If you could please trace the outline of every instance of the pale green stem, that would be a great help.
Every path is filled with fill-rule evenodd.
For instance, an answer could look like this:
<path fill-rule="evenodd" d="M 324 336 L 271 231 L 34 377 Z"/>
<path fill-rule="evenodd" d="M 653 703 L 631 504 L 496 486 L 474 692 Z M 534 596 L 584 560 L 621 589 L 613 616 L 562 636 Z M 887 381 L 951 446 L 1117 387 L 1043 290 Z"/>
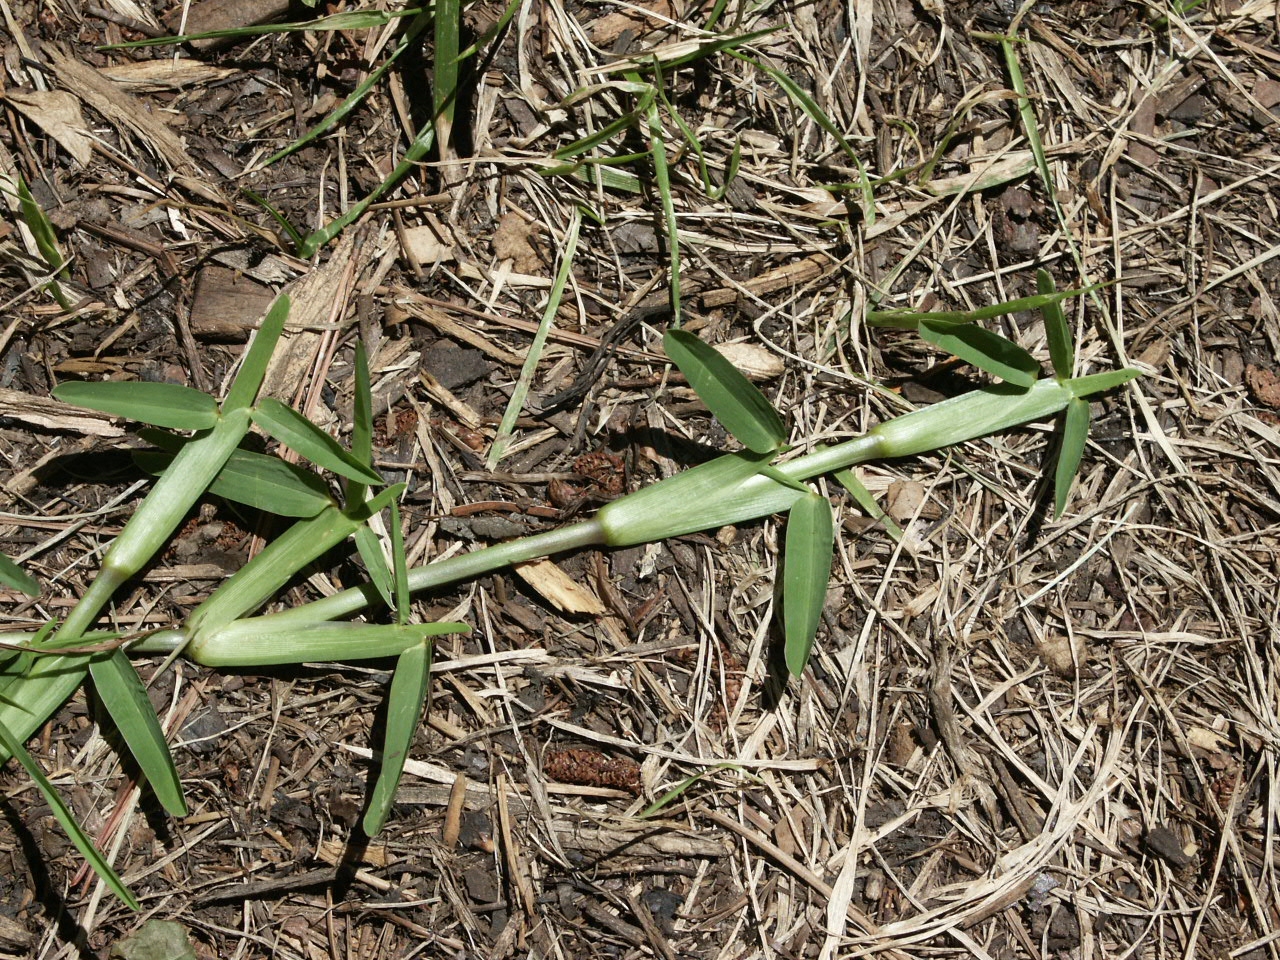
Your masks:
<path fill-rule="evenodd" d="M 568 527 L 487 547 L 409 571 L 409 589 L 415 592 L 445 586 L 512 565 L 575 549 L 646 542 L 760 518 L 789 508 L 800 492 L 756 471 L 743 476 L 738 466 L 726 470 L 726 462 L 740 455 L 730 455 L 683 472 L 607 505 L 595 518 Z M 777 470 L 796 481 L 803 481 L 874 459 L 909 456 L 945 447 L 1056 414 L 1074 395 L 1070 381 L 1043 380 L 1027 391 L 1001 386 L 980 389 L 881 424 L 865 435 L 830 447 L 820 447 L 801 457 L 775 466 Z M 374 586 L 365 584 L 290 610 L 254 619 L 264 627 L 339 619 L 380 602 Z M 131 646 L 132 653 L 171 652 L 184 640 L 186 632 L 166 631 Z"/>

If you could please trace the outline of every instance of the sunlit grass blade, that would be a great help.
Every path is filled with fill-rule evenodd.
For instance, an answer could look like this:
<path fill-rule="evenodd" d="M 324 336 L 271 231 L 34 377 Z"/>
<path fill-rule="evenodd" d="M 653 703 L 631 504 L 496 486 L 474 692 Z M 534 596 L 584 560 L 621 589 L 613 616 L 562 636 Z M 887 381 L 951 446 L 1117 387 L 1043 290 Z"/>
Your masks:
<path fill-rule="evenodd" d="M 273 353 L 282 333 L 291 308 L 291 299 L 286 295 L 280 295 L 272 304 L 263 319 L 241 364 L 239 371 L 222 404 L 223 413 L 248 407 L 253 404 L 263 381 Z"/>
<path fill-rule="evenodd" d="M 332 506 L 313 517 L 296 523 L 269 544 L 231 577 L 218 586 L 210 596 L 191 613 L 187 620 L 188 631 L 194 636 L 218 628 L 255 610 L 320 556 L 357 532 L 374 512 L 379 511 L 403 492 L 403 484 L 398 484 L 383 491 L 367 502 L 349 505 L 344 512 Z"/>
<path fill-rule="evenodd" d="M 1030 387 L 1038 377 L 1040 365 L 1030 353 L 1009 339 L 971 323 L 958 323 L 943 320 L 925 319 L 919 323 L 919 333 L 924 340 L 990 374 L 1022 387 Z"/>
<path fill-rule="evenodd" d="M 744 510 L 756 517 L 786 510 L 805 494 L 760 474 L 773 455 L 745 451 L 724 456 L 682 472 L 607 504 L 596 514 L 595 521 L 602 527 L 603 541 L 608 546 L 629 546 L 717 527 L 747 519 Z"/>
<path fill-rule="evenodd" d="M 870 492 L 851 470 L 843 469 L 834 473 L 834 479 L 843 486 L 866 515 L 882 525 L 891 538 L 897 543 L 901 540 L 903 533 L 898 524 L 883 510 Z"/>
<path fill-rule="evenodd" d="M 63 402 L 170 429 L 198 431 L 211 428 L 218 420 L 218 404 L 213 397 L 182 385 L 163 383 L 106 381 L 102 382 L 66 381 L 53 390 L 54 397 Z"/>
<path fill-rule="evenodd" d="M 316 662 L 357 661 L 397 656 L 432 637 L 444 634 L 469 632 L 468 625 L 456 622 L 404 625 L 338 622 L 276 621 L 269 617 L 255 617 L 236 621 L 192 640 L 185 652 L 190 659 L 205 666 L 243 668 Z"/>
<path fill-rule="evenodd" d="M 832 509 L 825 497 L 812 493 L 796 500 L 788 515 L 782 570 L 782 602 L 785 659 L 790 675 L 799 677 L 807 664 L 823 611 L 833 558 L 834 536 Z"/>
<path fill-rule="evenodd" d="M 432 17 L 429 9 L 417 12 L 414 19 L 401 35 L 394 48 L 374 70 L 345 97 L 343 101 L 329 113 L 315 126 L 289 145 L 262 161 L 261 167 L 265 168 L 292 154 L 321 136 L 345 119 L 367 96 L 372 89 L 395 64 L 431 21 Z M 301 245 L 301 236 L 295 236 L 295 245 Z"/>
<path fill-rule="evenodd" d="M 401 182 L 429 153 L 435 141 L 436 130 L 434 120 L 427 123 L 418 133 L 402 159 L 387 177 L 364 198 L 350 207 L 347 211 L 308 235 L 298 247 L 298 257 L 308 259 L 351 224 L 363 216 L 370 206 Z"/>
<path fill-rule="evenodd" d="M 610 121 L 594 133 L 589 134 L 562 147 L 551 155 L 558 160 L 570 160 L 598 147 L 601 143 L 607 143 L 615 137 L 635 126 L 637 120 L 643 115 L 654 95 L 651 91 L 642 98 L 634 110 Z M 633 159 L 647 155 L 646 154 L 627 154 L 627 159 Z"/>
<path fill-rule="evenodd" d="M 561 261 L 538 328 L 528 349 L 524 363 L 505 410 L 486 461 L 487 469 L 492 470 L 504 456 L 514 434 L 515 426 L 526 399 L 555 317 L 559 309 L 575 258 L 581 222 L 581 211 L 575 208 L 572 213 L 560 255 Z"/>
<path fill-rule="evenodd" d="M 1000 42 L 1013 89 L 1018 96 L 1018 109 L 1022 127 L 1044 187 L 1061 221 L 1062 213 L 1039 129 L 1038 122 L 1021 70 L 1016 47 L 1017 39 L 1013 37 L 1001 37 Z"/>
<path fill-rule="evenodd" d="M 0 554 L 0 584 L 4 585 L 33 597 L 41 595 L 40 583 L 7 556 Z"/>
<path fill-rule="evenodd" d="M 1070 400 L 1062 416 L 1062 426 L 1060 434 L 1060 442 L 1054 476 L 1055 520 L 1061 518 L 1065 510 L 1073 480 L 1077 473 L 1087 439 L 1089 428 L 1090 414 L 1088 401 L 1075 396 Z"/>
<path fill-rule="evenodd" d="M 654 817 L 672 803 L 680 798 L 691 787 L 703 779 L 722 770 L 731 769 L 739 772 L 753 781 L 760 782 L 759 778 L 746 771 L 738 764 L 731 762 L 722 762 L 687 778 L 666 792 L 655 801 L 636 815 L 637 819 L 646 819 Z"/>
<path fill-rule="evenodd" d="M 1074 397 L 1086 397 L 1113 389 L 1142 375 L 1142 371 L 1135 368 L 1124 368 L 1116 370 L 1074 378 L 1063 383 Z"/>
<path fill-rule="evenodd" d="M 645 118 L 655 185 L 662 206 L 669 264 L 669 285 L 672 311 L 671 326 L 678 329 L 682 322 L 681 285 L 681 260 L 677 221 L 663 129 L 656 99 L 650 99 L 645 111 Z M 626 74 L 630 78 L 639 79 L 635 74 Z M 662 82 L 660 69 L 657 82 Z"/>
<path fill-rule="evenodd" d="M 116 872 L 77 823 L 73 814 L 39 766 L 27 751 L 23 744 L 8 727 L 0 722 L 0 744 L 8 756 L 15 757 L 36 784 L 62 828 L 98 876 L 102 879 L 121 901 L 134 910 L 140 910 L 140 904 Z"/>
<path fill-rule="evenodd" d="M 423 713 L 430 687 L 430 671 L 433 645 L 425 639 L 421 644 L 408 647 L 399 657 L 390 684 L 381 766 L 362 824 L 364 833 L 372 838 L 380 831 L 393 804 L 403 768 Z"/>
<path fill-rule="evenodd" d="M 173 816 L 186 816 L 187 810 L 180 780 L 155 712 L 140 678 L 124 652 L 118 648 L 108 656 L 91 658 L 89 668 L 101 701 L 162 806 Z"/>
<path fill-rule="evenodd" d="M 207 491 L 223 499 L 281 516 L 303 518 L 312 517 L 334 503 L 323 480 L 314 473 L 275 457 L 239 449 L 232 454 Z M 138 431 L 141 437 L 164 448 L 166 452 L 140 451 L 133 453 L 133 459 L 141 470 L 161 476 L 173 462 L 173 454 L 185 444 L 184 439 L 155 431 Z"/>
<path fill-rule="evenodd" d="M 261 401 L 252 413 L 254 423 L 275 439 L 319 466 L 345 477 L 367 484 L 381 484 L 382 477 L 347 451 L 333 438 L 293 409 L 269 396 Z"/>
<path fill-rule="evenodd" d="M 1055 374 L 1059 379 L 1069 379 L 1073 373 L 1074 351 L 1071 331 L 1060 302 L 1052 302 L 1043 305 L 1041 309 L 1052 366 Z M 1052 276 L 1042 268 L 1036 271 L 1037 290 L 1042 296 L 1055 293 L 1055 286 Z"/>
<path fill-rule="evenodd" d="M 774 454 L 785 448 L 787 436 L 786 428 L 779 414 L 765 396 L 724 356 L 692 333 L 670 328 L 664 336 L 664 350 L 685 376 L 693 389 L 711 412 L 734 437 L 751 451 L 763 454 Z"/>

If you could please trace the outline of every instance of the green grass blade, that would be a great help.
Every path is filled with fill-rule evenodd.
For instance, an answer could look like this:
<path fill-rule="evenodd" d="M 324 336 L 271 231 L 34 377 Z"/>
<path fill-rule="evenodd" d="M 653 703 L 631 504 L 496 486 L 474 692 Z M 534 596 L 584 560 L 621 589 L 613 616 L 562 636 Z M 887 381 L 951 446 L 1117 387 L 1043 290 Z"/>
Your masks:
<path fill-rule="evenodd" d="M 1141 370 L 1133 368 L 1122 368 L 1122 369 L 1074 378 L 1064 383 L 1074 397 L 1082 398 L 1110 390 L 1143 375 Z"/>
<path fill-rule="evenodd" d="M 786 428 L 780 416 L 764 395 L 735 367 L 723 355 L 694 335 L 682 330 L 669 329 L 664 337 L 664 350 L 688 380 L 690 385 L 712 413 L 738 441 L 755 453 L 774 454 L 785 448 L 787 436 Z"/>
<path fill-rule="evenodd" d="M 723 762 L 690 776 L 669 790 L 642 811 L 636 815 L 637 819 L 647 819 L 655 816 L 685 793 L 691 787 L 703 779 L 717 772 L 728 769 L 736 770 L 757 783 L 762 782 L 759 778 L 749 773 L 736 763 L 730 762 Z"/>
<path fill-rule="evenodd" d="M 339 475 L 365 484 L 382 484 L 382 477 L 340 446 L 338 442 L 295 410 L 269 396 L 262 400 L 253 411 L 253 422 L 275 439 L 314 463 Z"/>
<path fill-rule="evenodd" d="M 227 500 L 284 517 L 309 518 L 334 503 L 323 480 L 313 473 L 276 457 L 239 449 L 232 454 L 209 488 L 209 493 Z M 184 438 L 158 431 L 141 430 L 138 436 L 162 448 L 163 452 L 139 451 L 133 454 L 134 461 L 143 471 L 161 476 L 173 462 L 174 456 L 186 443 Z"/>
<path fill-rule="evenodd" d="M 832 509 L 825 497 L 812 493 L 797 500 L 788 514 L 783 562 L 782 605 L 784 626 L 785 659 L 791 676 L 801 676 L 808 661 L 824 607 L 833 559 L 834 533 Z"/>
<path fill-rule="evenodd" d="M 396 656 L 432 637 L 448 633 L 465 633 L 470 629 L 466 624 L 453 622 L 408 625 L 366 624 L 344 622 L 274 621 L 269 617 L 255 617 L 235 621 L 209 633 L 193 639 L 184 652 L 188 658 L 205 666 L 242 668 L 322 662 L 367 660 Z"/>
<path fill-rule="evenodd" d="M 560 265 L 538 328 L 527 352 L 526 358 L 499 426 L 498 431 L 486 461 L 487 469 L 492 470 L 504 456 L 513 436 L 516 423 L 522 410 L 551 328 L 563 297 L 576 253 L 581 223 L 581 212 L 575 208 L 572 214 L 562 250 Z"/>
<path fill-rule="evenodd" d="M 452 148 L 452 135 L 456 109 L 460 67 L 459 60 L 460 31 L 462 16 L 460 0 L 434 0 L 434 61 L 432 83 L 434 114 L 441 157 L 447 159 L 446 155 Z"/>
<path fill-rule="evenodd" d="M 392 67 L 432 20 L 430 10 L 421 10 L 400 37 L 395 47 L 377 67 L 336 107 L 315 126 L 301 137 L 262 162 L 261 167 L 265 168 L 292 154 L 318 138 L 344 120 L 367 96 L 372 89 Z M 295 245 L 300 246 L 303 238 L 294 231 L 291 225 L 286 224 L 288 231 L 292 233 Z"/>
<path fill-rule="evenodd" d="M 420 130 L 402 159 L 384 181 L 378 185 L 363 199 L 350 207 L 346 212 L 307 236 L 299 246 L 298 254 L 301 259 L 308 259 L 367 211 L 369 207 L 397 185 L 428 155 L 435 141 L 435 123 L 431 120 Z"/>
<path fill-rule="evenodd" d="M 118 416 L 171 429 L 198 431 L 212 428 L 218 420 L 218 404 L 212 397 L 187 387 L 175 384 L 143 382 L 90 382 L 68 381 L 57 386 L 52 393 L 60 401 Z"/>
<path fill-rule="evenodd" d="M 40 584 L 17 564 L 7 556 L 0 554 L 0 583 L 30 596 L 39 596 L 41 592 Z"/>
<path fill-rule="evenodd" d="M 355 366 L 351 447 L 351 453 L 361 463 L 373 469 L 372 459 L 373 419 L 371 385 L 367 354 L 362 342 L 357 341 L 355 355 Z"/>
<path fill-rule="evenodd" d="M 408 581 L 408 572 L 401 517 L 397 502 L 393 500 L 390 505 L 391 521 L 391 540 L 395 594 L 394 599 L 394 607 L 397 624 L 404 624 L 408 622 L 410 609 L 410 593 Z"/>
<path fill-rule="evenodd" d="M 50 273 L 66 277 L 65 260 L 58 245 L 56 233 L 52 223 L 31 193 L 24 179 L 20 175 L 16 180 L 16 190 L 23 219 L 31 233 L 37 248 Z M 73 305 L 56 279 L 50 279 L 46 285 L 56 301 L 65 310 L 73 309 Z"/>
<path fill-rule="evenodd" d="M 253 404 L 265 376 L 272 355 L 282 333 L 290 311 L 291 301 L 287 295 L 281 295 L 274 301 L 260 325 L 249 349 L 243 360 L 239 371 L 221 406 L 224 414 L 230 411 L 248 408 Z"/>
<path fill-rule="evenodd" d="M 17 179 L 17 193 L 23 218 L 33 237 L 38 251 L 51 272 L 65 276 L 65 260 L 58 245 L 55 229 L 44 211 L 35 200 L 23 178 L 20 175 Z"/>
<path fill-rule="evenodd" d="M 393 574 L 388 564 L 379 538 L 372 528 L 364 523 L 355 532 L 354 538 L 359 555 L 364 563 L 370 581 L 376 589 L 380 598 L 389 608 L 394 609 L 393 584 Z"/>
<path fill-rule="evenodd" d="M 1013 89 L 1018 95 L 1018 109 L 1021 123 L 1045 189 L 1060 219 L 1062 212 L 1057 199 L 1057 194 L 1038 127 L 1038 121 L 1024 79 L 1017 54 L 1015 37 L 1002 37 L 1000 41 Z"/>
<path fill-rule="evenodd" d="M 677 222 L 666 150 L 662 128 L 658 118 L 656 106 L 651 106 L 647 122 L 655 183 L 659 194 L 667 236 L 670 277 L 669 287 L 672 310 L 671 324 L 678 328 L 682 322 L 681 299 L 681 264 Z"/>
<path fill-rule="evenodd" d="M 858 154 L 831 120 L 812 98 L 785 73 L 733 49 L 726 49 L 729 55 L 750 64 L 773 79 L 800 108 L 812 120 L 835 139 L 842 151 L 856 162 L 860 161 Z"/>
<path fill-rule="evenodd" d="M 990 374 L 1022 387 L 1030 387 L 1038 377 L 1040 365 L 1032 355 L 1011 340 L 974 324 L 930 319 L 920 321 L 919 332 L 924 340 Z"/>
<path fill-rule="evenodd" d="M 1053 302 L 1044 304 L 1041 309 L 1052 366 L 1055 374 L 1060 379 L 1069 379 L 1073 373 L 1074 359 L 1074 350 L 1072 334 L 1060 302 Z M 1043 295 L 1056 293 L 1054 282 L 1049 272 L 1041 268 L 1036 271 L 1037 291 Z"/>
<path fill-rule="evenodd" d="M 240 190 L 242 194 L 262 208 L 272 218 L 288 237 L 295 250 L 300 249 L 305 240 L 303 236 L 279 210 L 264 197 L 246 187 L 241 186 Z"/>
<path fill-rule="evenodd" d="M 1081 288 L 1023 297 L 967 311 L 944 311 L 924 312 L 907 309 L 896 309 L 884 311 L 868 311 L 866 322 L 870 325 L 917 329 L 920 320 L 942 320 L 954 322 L 980 322 L 1028 310 L 1041 310 L 1047 305 L 1053 304 L 1109 286 L 1116 281 L 1109 281 Z"/>
<path fill-rule="evenodd" d="M 589 151 L 632 127 L 641 113 L 640 109 L 615 119 L 597 131 L 555 151 L 552 155 L 556 160 L 567 160 Z M 542 173 L 562 173 L 571 168 L 558 167 Z M 633 158 L 640 155 L 628 155 L 628 158 Z"/>
<path fill-rule="evenodd" d="M 744 451 L 723 456 L 680 473 L 607 504 L 598 512 L 595 519 L 603 529 L 603 542 L 610 547 L 628 546 L 669 538 L 790 509 L 796 500 L 806 495 L 760 475 L 774 455 Z M 750 486 L 750 496 L 743 492 Z"/>
<path fill-rule="evenodd" d="M 1055 509 L 1055 521 L 1063 515 L 1068 500 L 1072 482 L 1077 472 L 1081 461 L 1089 430 L 1090 414 L 1088 401 L 1075 396 L 1068 403 L 1063 415 L 1060 443 L 1054 477 Z"/>
<path fill-rule="evenodd" d="M 400 653 L 391 681 L 381 767 L 363 821 L 363 830 L 369 838 L 380 832 L 391 809 L 406 760 L 423 713 L 430 687 L 430 671 L 433 645 L 427 640 Z"/>
<path fill-rule="evenodd" d="M 884 526 L 885 530 L 895 542 L 900 542 L 903 535 L 902 529 L 881 507 L 870 492 L 851 470 L 843 469 L 834 473 L 834 479 L 841 484 L 867 516 Z"/>
<path fill-rule="evenodd" d="M 345 512 L 331 506 L 314 517 L 297 522 L 216 589 L 187 619 L 187 631 L 192 636 L 218 629 L 256 609 L 272 597 L 287 583 L 310 565 L 315 559 L 356 533 L 372 514 L 380 510 L 403 492 L 403 483 L 385 490 L 366 503 L 351 505 Z"/>
<path fill-rule="evenodd" d="M 140 904 L 116 872 L 77 823 L 72 812 L 22 743 L 6 725 L 0 723 L 0 744 L 7 755 L 16 757 L 26 772 L 37 785 L 56 818 L 68 836 L 98 876 L 105 882 L 121 901 L 135 911 L 140 909 Z"/>
<path fill-rule="evenodd" d="M 119 647 L 108 656 L 90 659 L 89 669 L 100 698 L 121 736 L 165 810 L 173 816 L 185 816 L 188 812 L 178 774 L 162 730 L 142 682 L 125 653 Z"/>

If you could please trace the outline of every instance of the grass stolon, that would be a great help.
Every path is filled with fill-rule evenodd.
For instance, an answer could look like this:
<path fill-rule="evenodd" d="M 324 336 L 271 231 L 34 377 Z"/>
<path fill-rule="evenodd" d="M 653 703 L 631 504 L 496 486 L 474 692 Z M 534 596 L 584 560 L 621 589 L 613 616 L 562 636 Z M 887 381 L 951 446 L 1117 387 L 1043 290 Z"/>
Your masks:
<path fill-rule="evenodd" d="M 382 766 L 363 825 L 371 836 L 383 825 L 428 692 L 432 636 L 469 629 L 460 623 L 410 624 L 408 596 L 534 559 L 585 547 L 626 547 L 789 512 L 780 586 L 786 664 L 791 675 L 803 674 L 820 621 L 831 567 L 834 532 L 831 505 L 805 482 L 832 472 L 851 482 L 849 467 L 872 460 L 916 455 L 1064 413 L 1054 507 L 1060 515 L 1083 448 L 1089 397 L 1137 376 L 1133 369 L 1071 378 L 1072 342 L 1058 302 L 1083 291 L 1055 292 L 1043 273 L 1037 295 L 967 314 L 873 313 L 870 323 L 909 327 L 1006 382 L 987 386 L 882 423 L 860 437 L 788 460 L 784 420 L 752 384 L 708 344 L 676 328 L 666 332 L 666 350 L 719 421 L 746 447 L 610 502 L 589 520 L 407 570 L 395 502 L 403 486 L 392 486 L 371 497 L 368 487 L 382 483 L 372 464 L 372 408 L 365 354 L 357 350 L 353 450 L 346 450 L 301 416 L 273 399 L 254 400 L 290 305 L 283 297 L 271 308 L 223 404 L 188 388 L 129 383 L 67 384 L 55 391 L 60 398 L 166 427 L 196 431 L 192 438 L 158 435 L 172 457 L 160 479 L 112 545 L 97 578 L 65 621 L 32 637 L 12 636 L 0 677 L 0 748 L 20 758 L 57 810 L 61 802 L 21 746 L 91 673 L 108 712 L 166 810 L 177 816 L 186 813 L 178 775 L 141 682 L 125 654 L 179 653 L 205 666 L 234 668 L 396 656 Z M 294 525 L 219 587 L 179 628 L 133 637 L 88 632 L 112 595 L 162 548 L 198 499 L 211 488 L 230 499 L 261 506 L 277 494 L 300 516 Z M 281 612 L 251 616 L 312 562 L 351 536 L 373 577 L 371 583 Z M 1024 349 L 972 322 L 1034 307 L 1043 311 L 1057 377 L 1037 380 L 1039 365 Z M 346 506 L 339 506 L 303 470 L 280 470 L 274 457 L 245 456 L 238 446 L 253 424 L 345 480 Z M 127 903 L 134 899 L 70 818 L 63 824 L 96 869 Z M 386 506 L 393 509 L 390 568 L 367 522 Z M 385 603 L 397 614 L 393 624 L 348 623 L 342 619 Z"/>

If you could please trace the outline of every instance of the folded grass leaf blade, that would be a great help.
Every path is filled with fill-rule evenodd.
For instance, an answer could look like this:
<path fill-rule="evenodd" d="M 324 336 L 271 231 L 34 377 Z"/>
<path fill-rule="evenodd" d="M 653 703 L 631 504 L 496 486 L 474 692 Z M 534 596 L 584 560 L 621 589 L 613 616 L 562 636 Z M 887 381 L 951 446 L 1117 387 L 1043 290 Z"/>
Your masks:
<path fill-rule="evenodd" d="M 272 456 L 238 449 L 232 455 L 209 487 L 209 493 L 227 500 L 280 516 L 303 518 L 314 516 L 334 502 L 324 481 L 316 474 Z M 141 470 L 160 476 L 173 462 L 174 454 L 184 446 L 186 439 L 159 431 L 141 430 L 139 436 L 161 448 L 164 452 L 140 451 L 133 454 L 133 459 Z"/>
<path fill-rule="evenodd" d="M 89 668 L 100 699 L 162 806 L 173 816 L 185 816 L 188 812 L 178 774 L 154 709 L 139 676 L 124 652 L 117 647 L 109 656 L 91 658 Z"/>
<path fill-rule="evenodd" d="M 922 319 L 918 328 L 922 339 L 990 374 L 1021 387 L 1030 387 L 1036 381 L 1040 368 L 1038 361 L 1024 349 L 1009 339 L 971 323 L 957 323 L 945 320 Z"/>
<path fill-rule="evenodd" d="M 272 542 L 231 577 L 216 588 L 211 596 L 193 611 L 187 621 L 189 634 L 198 639 L 202 634 L 217 629 L 255 610 L 320 556 L 362 528 L 370 516 L 403 492 L 403 484 L 398 484 L 383 491 L 366 503 L 352 505 L 345 511 L 330 507 L 313 517 L 296 523 Z"/>
<path fill-rule="evenodd" d="M 397 624 L 406 624 L 409 618 L 410 594 L 408 579 L 408 570 L 400 511 L 397 503 L 393 500 L 390 505 L 391 521 L 390 529 L 394 584 L 394 609 Z"/>
<path fill-rule="evenodd" d="M 1055 520 L 1063 515 L 1069 496 L 1072 482 L 1077 472 L 1081 461 L 1089 430 L 1090 414 L 1088 401 L 1075 396 L 1069 401 L 1063 414 L 1060 442 L 1054 476 Z"/>
<path fill-rule="evenodd" d="M 672 803 L 680 798 L 691 787 L 703 779 L 722 770 L 731 769 L 739 772 L 753 781 L 760 782 L 759 778 L 748 772 L 738 764 L 731 762 L 722 762 L 688 777 L 672 788 L 635 816 L 639 819 L 648 819 L 655 816 Z"/>
<path fill-rule="evenodd" d="M 880 506 L 871 493 L 850 469 L 843 469 L 834 473 L 834 479 L 843 486 L 866 515 L 882 525 L 891 538 L 896 542 L 900 542 L 903 535 L 902 529 Z"/>
<path fill-rule="evenodd" d="M 90 382 L 68 381 L 57 386 L 52 393 L 60 401 L 137 421 L 171 429 L 198 431 L 211 428 L 218 421 L 218 404 L 213 397 L 190 388 L 176 384 L 141 382 Z"/>
<path fill-rule="evenodd" d="M 1064 384 L 1075 397 L 1086 397 L 1113 389 L 1142 375 L 1142 371 L 1131 367 L 1073 378 Z"/>
<path fill-rule="evenodd" d="M 50 273 L 67 278 L 65 259 L 58 245 L 56 232 L 51 221 L 31 193 L 25 180 L 19 176 L 16 180 L 16 190 L 23 219 L 30 231 L 38 252 L 45 263 Z M 50 278 L 46 285 L 49 291 L 62 309 L 71 310 L 74 306 L 56 278 Z"/>
<path fill-rule="evenodd" d="M 110 864 L 77 823 L 71 811 L 24 745 L 6 725 L 0 723 L 0 744 L 8 756 L 15 757 L 36 784 L 62 828 L 98 876 L 102 879 L 121 901 L 135 911 L 140 909 L 140 904 Z"/>
<path fill-rule="evenodd" d="M 186 651 L 190 659 L 205 666 L 242 668 L 319 662 L 368 660 L 396 656 L 432 637 L 448 633 L 464 633 L 470 630 L 467 624 L 455 622 L 403 625 L 339 622 L 277 621 L 269 617 L 255 617 L 235 621 L 192 640 Z"/>
<path fill-rule="evenodd" d="M 330 436 L 293 409 L 273 398 L 262 399 L 253 412 L 253 421 L 272 437 L 317 465 L 360 483 L 381 484 L 383 478 L 344 449 Z"/>
<path fill-rule="evenodd" d="M 1052 366 L 1055 374 L 1060 379 L 1069 379 L 1073 373 L 1074 351 L 1071 331 L 1060 302 L 1050 302 L 1043 305 L 1041 309 Z M 1036 271 L 1037 291 L 1043 295 L 1056 293 L 1052 276 L 1042 268 Z"/>
<path fill-rule="evenodd" d="M 566 287 L 576 253 L 581 224 L 581 212 L 575 208 L 571 216 L 562 249 L 560 265 L 538 328 L 530 345 L 522 368 L 505 410 L 486 461 L 487 468 L 492 470 L 503 457 L 514 435 L 515 426 L 525 402 Z"/>
<path fill-rule="evenodd" d="M 240 369 L 222 404 L 223 415 L 235 410 L 247 408 L 253 404 L 265 376 L 272 355 L 282 333 L 291 308 L 291 299 L 286 295 L 281 295 L 274 301 L 264 317 L 241 363 Z"/>
<path fill-rule="evenodd" d="M 867 324 L 874 326 L 887 326 L 905 329 L 916 329 L 921 320 L 939 320 L 957 322 L 979 322 L 1024 311 L 1041 310 L 1045 306 L 1089 293 L 1111 285 L 1114 281 L 1108 281 L 1081 288 L 1033 295 L 982 307 L 969 311 L 940 311 L 924 312 L 907 309 L 898 309 L 867 312 Z"/>
<path fill-rule="evenodd" d="M 359 554 L 371 582 L 375 587 L 382 600 L 389 608 L 393 608 L 394 600 L 393 594 L 394 584 L 392 572 L 387 562 L 379 537 L 369 525 L 363 524 L 355 531 L 354 540 Z"/>
<path fill-rule="evenodd" d="M 425 640 L 406 649 L 399 657 L 391 680 L 381 767 L 362 824 L 364 832 L 369 837 L 375 836 L 382 828 L 393 803 L 406 760 L 423 713 L 429 692 L 432 643 Z"/>
<path fill-rule="evenodd" d="M 40 584 L 16 563 L 6 556 L 0 554 L 0 583 L 33 597 L 40 595 L 41 591 Z"/>
<path fill-rule="evenodd" d="M 357 340 L 355 354 L 351 453 L 356 460 L 372 469 L 373 414 L 369 365 L 363 342 Z"/>
<path fill-rule="evenodd" d="M 775 454 L 784 448 L 787 437 L 786 428 L 779 414 L 765 396 L 723 355 L 694 335 L 682 330 L 669 329 L 664 337 L 664 350 L 688 380 L 690 385 L 712 413 L 736 439 L 753 452 L 764 454 Z"/>
<path fill-rule="evenodd" d="M 790 674 L 799 678 L 807 664 L 821 618 L 833 561 L 834 535 L 832 508 L 825 497 L 812 493 L 797 500 L 788 514 L 783 562 L 782 601 L 785 661 Z"/>

